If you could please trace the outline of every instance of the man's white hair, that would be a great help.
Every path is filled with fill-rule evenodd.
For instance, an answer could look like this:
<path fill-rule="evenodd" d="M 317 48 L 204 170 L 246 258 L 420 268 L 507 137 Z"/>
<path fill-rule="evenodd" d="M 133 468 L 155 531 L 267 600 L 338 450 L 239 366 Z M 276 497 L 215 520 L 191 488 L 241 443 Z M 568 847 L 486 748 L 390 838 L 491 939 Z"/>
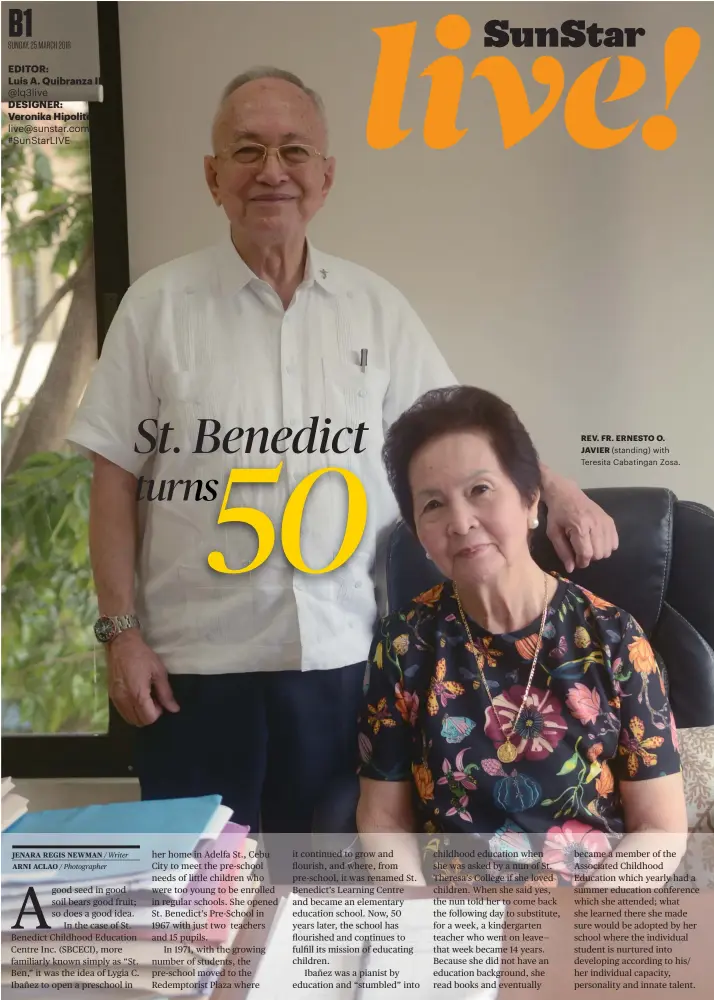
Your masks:
<path fill-rule="evenodd" d="M 212 137 L 215 137 L 215 130 L 221 116 L 225 102 L 235 91 L 245 84 L 256 80 L 267 79 L 279 79 L 289 82 L 304 92 L 312 101 L 319 115 L 327 137 L 327 118 L 324 103 L 320 95 L 314 90 L 308 87 L 301 78 L 289 71 L 270 66 L 259 66 L 248 70 L 233 78 L 223 89 L 212 125 Z"/>

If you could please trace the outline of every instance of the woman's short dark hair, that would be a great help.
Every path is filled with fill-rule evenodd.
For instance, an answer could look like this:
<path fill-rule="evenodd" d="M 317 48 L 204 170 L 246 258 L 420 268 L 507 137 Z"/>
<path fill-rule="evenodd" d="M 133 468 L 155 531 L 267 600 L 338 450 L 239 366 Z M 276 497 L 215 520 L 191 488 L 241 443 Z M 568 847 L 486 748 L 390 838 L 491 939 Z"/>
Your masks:
<path fill-rule="evenodd" d="M 477 431 L 487 436 L 504 472 L 516 487 L 525 504 L 529 506 L 542 486 L 538 454 L 528 433 L 511 406 L 494 394 L 473 386 L 454 386 L 426 392 L 391 425 L 386 435 L 382 455 L 388 478 L 404 521 L 415 531 L 413 502 L 409 478 L 409 466 L 415 454 L 428 442 L 451 433 Z"/>

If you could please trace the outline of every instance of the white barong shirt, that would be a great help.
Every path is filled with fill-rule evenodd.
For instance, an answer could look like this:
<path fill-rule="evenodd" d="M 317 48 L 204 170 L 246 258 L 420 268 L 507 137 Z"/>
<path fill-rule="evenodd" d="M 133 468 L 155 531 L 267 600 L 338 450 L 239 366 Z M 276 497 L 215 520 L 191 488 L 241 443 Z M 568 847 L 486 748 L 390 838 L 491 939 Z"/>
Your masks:
<path fill-rule="evenodd" d="M 380 459 L 385 429 L 427 389 L 457 382 L 420 319 L 399 291 L 366 268 L 318 251 L 309 243 L 305 277 L 286 311 L 274 289 L 248 269 L 227 236 L 221 243 L 161 265 L 142 276 L 127 291 L 112 322 L 68 438 L 80 451 L 99 454 L 144 481 L 154 480 L 153 496 L 159 496 L 160 481 L 181 480 L 170 499 L 141 500 L 141 532 L 135 609 L 114 607 L 112 615 L 137 611 L 147 641 L 172 673 L 216 673 L 294 669 L 307 671 L 338 668 L 367 658 L 378 612 L 373 570 L 378 536 L 399 515 Z M 293 488 L 311 472 L 327 466 L 347 468 L 360 478 L 368 497 L 368 521 L 358 549 L 344 566 L 317 576 L 294 570 L 284 555 L 280 539 L 283 510 Z M 347 516 L 347 487 L 341 474 L 321 475 L 310 492 L 302 516 L 301 547 L 304 561 L 311 569 L 328 566 L 341 544 Z M 227 504 L 264 510 L 275 528 L 275 545 L 266 563 L 246 574 L 222 574 L 208 567 L 209 552 L 222 551 L 229 569 L 249 566 L 257 551 L 256 530 L 244 523 L 216 524 L 231 468 L 272 468 L 284 462 L 277 484 L 234 484 Z M 227 443 L 236 453 L 194 454 L 202 419 L 210 432 L 220 422 L 219 441 L 235 427 Z M 154 421 L 172 426 L 163 455 L 139 432 L 141 422 L 157 437 Z M 321 431 L 348 428 L 337 440 L 345 454 L 320 453 Z M 291 450 L 292 436 L 315 425 L 314 451 Z M 363 425 L 360 455 L 354 451 L 359 425 Z M 264 438 L 281 452 L 259 450 Z M 307 430 L 298 438 L 301 450 L 310 443 Z M 365 371 L 359 364 L 362 349 L 368 351 Z M 205 485 L 212 480 L 216 499 Z"/>

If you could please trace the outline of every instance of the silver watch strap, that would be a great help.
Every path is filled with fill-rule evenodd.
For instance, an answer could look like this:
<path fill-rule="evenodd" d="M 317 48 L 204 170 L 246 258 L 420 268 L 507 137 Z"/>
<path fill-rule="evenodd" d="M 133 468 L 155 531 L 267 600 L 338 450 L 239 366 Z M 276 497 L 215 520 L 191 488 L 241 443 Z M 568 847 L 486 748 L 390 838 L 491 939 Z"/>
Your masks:
<path fill-rule="evenodd" d="M 112 616 L 112 620 L 116 625 L 120 632 L 133 627 L 140 627 L 140 623 L 138 617 L 134 614 L 125 614 L 127 615 Z"/>

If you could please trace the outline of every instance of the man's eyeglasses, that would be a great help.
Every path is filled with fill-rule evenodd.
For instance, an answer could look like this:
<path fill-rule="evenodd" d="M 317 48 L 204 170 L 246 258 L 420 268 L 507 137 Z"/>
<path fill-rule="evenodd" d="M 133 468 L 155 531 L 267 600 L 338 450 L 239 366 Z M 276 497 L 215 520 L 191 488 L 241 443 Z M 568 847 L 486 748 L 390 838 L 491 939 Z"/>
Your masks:
<path fill-rule="evenodd" d="M 317 149 L 309 145 L 297 143 L 284 144 L 277 147 L 272 147 L 257 143 L 249 142 L 239 142 L 226 147 L 221 154 L 235 163 L 249 165 L 264 165 L 270 153 L 275 152 L 279 162 L 284 167 L 294 167 L 306 164 L 315 157 L 324 158 L 323 154 Z"/>

